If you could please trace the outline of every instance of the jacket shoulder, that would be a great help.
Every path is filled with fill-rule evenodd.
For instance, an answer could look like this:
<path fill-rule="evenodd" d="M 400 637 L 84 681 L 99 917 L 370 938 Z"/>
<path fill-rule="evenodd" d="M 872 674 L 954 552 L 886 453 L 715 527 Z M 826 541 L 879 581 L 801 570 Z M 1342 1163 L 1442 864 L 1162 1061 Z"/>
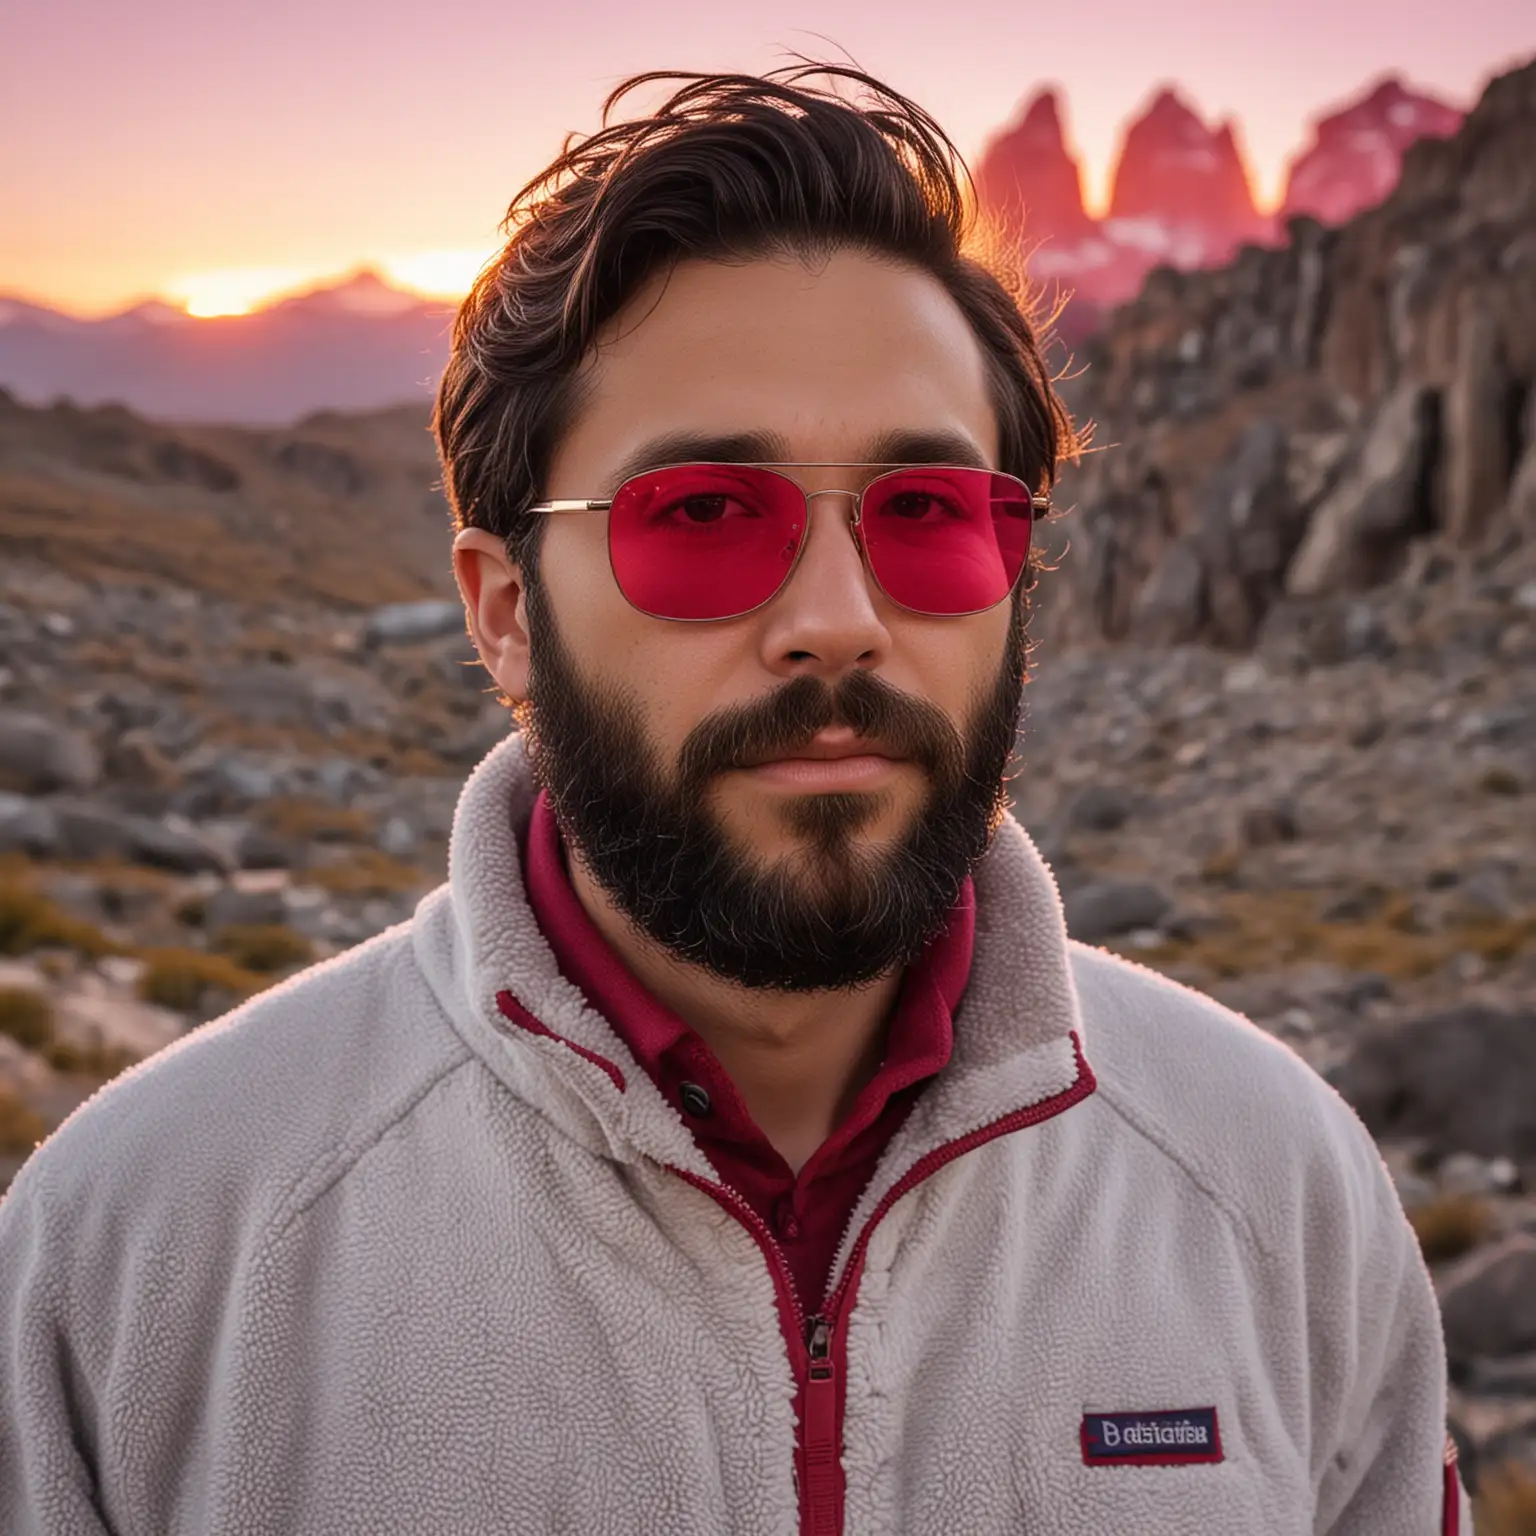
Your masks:
<path fill-rule="evenodd" d="M 87 1248 L 92 1233 L 115 1247 L 146 1221 L 152 1226 L 173 1210 L 179 1225 L 197 1212 L 211 1232 L 234 1221 L 245 1229 L 281 1218 L 284 1207 L 302 1201 L 310 1185 L 333 1177 L 470 1054 L 446 1020 L 417 966 L 406 927 L 400 927 L 295 976 L 186 1036 L 102 1088 L 44 1142 L 19 1172 L 5 1201 L 36 1196 Z"/>
<path fill-rule="evenodd" d="M 1155 1146 L 1221 1205 L 1259 1248 L 1269 1250 L 1290 1242 L 1308 1201 L 1319 1202 L 1344 1226 L 1357 1231 L 1397 1208 L 1396 1197 L 1373 1142 L 1355 1113 L 1322 1077 L 1287 1046 L 1218 1002 L 1135 963 L 1081 944 L 1071 944 L 1073 970 L 1083 1014 L 1086 1053 L 1098 1080 L 1098 1098 L 1132 1131 Z"/>

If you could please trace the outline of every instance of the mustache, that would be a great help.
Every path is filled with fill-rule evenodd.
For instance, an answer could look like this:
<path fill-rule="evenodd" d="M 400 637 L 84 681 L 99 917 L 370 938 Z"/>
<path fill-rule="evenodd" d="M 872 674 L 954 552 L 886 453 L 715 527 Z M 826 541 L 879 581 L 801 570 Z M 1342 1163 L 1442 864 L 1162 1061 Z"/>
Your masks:
<path fill-rule="evenodd" d="M 689 733 L 679 754 L 678 771 L 682 784 L 696 790 L 714 775 L 766 757 L 787 757 L 806 747 L 819 732 L 833 726 L 846 726 L 862 737 L 879 741 L 895 755 L 912 760 L 931 775 L 959 772 L 966 750 L 957 730 L 937 706 L 902 692 L 870 671 L 849 673 L 834 686 L 814 677 L 796 678 L 762 699 L 724 709 L 705 718 Z"/>

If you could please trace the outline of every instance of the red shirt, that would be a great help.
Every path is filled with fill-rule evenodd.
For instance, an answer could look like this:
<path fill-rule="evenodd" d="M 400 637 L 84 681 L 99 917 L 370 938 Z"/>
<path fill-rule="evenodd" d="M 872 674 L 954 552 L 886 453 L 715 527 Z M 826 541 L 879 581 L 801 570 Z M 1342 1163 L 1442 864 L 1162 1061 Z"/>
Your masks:
<path fill-rule="evenodd" d="M 748 1202 L 778 1240 L 808 1315 L 819 1308 L 841 1238 L 882 1153 L 931 1077 L 948 1062 L 952 1044 L 952 1017 L 968 982 L 974 935 L 974 890 L 967 879 L 946 925 L 905 975 L 890 1025 L 884 1059 L 846 1116 L 796 1176 L 753 1121 L 743 1100 L 708 1045 L 634 977 L 582 908 L 568 877 L 557 821 L 545 794 L 535 801 L 525 847 L 524 882 L 532 911 L 564 974 L 615 1029 L 669 1102 L 677 1107 L 718 1174 Z"/>

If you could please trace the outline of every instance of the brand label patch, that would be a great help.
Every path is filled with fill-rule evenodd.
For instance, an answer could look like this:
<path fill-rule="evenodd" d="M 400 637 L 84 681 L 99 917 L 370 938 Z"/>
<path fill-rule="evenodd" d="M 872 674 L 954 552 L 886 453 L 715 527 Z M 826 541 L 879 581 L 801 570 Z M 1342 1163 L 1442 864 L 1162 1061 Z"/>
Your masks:
<path fill-rule="evenodd" d="M 1126 1465 L 1177 1465 L 1220 1462 L 1224 1459 L 1215 1407 L 1172 1410 L 1085 1414 L 1080 1428 L 1084 1464 L 1095 1466 Z"/>

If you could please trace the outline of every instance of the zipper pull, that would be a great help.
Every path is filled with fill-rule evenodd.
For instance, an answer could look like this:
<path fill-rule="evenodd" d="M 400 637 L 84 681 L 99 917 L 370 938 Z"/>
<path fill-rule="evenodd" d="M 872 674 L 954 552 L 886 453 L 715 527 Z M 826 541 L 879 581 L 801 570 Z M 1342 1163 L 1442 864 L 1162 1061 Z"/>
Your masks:
<path fill-rule="evenodd" d="M 825 1362 L 827 1369 L 826 1374 L 830 1373 L 830 1349 L 831 1325 L 827 1319 L 820 1316 L 809 1318 L 807 1325 L 807 1348 L 812 1364 L 812 1376 L 817 1379 L 819 1374 L 816 1369 L 817 1362 Z"/>
<path fill-rule="evenodd" d="M 808 1531 L 814 1536 L 835 1536 L 842 1529 L 839 1466 L 841 1450 L 841 1427 L 837 1410 L 837 1386 L 831 1349 L 832 1326 L 828 1319 L 819 1316 L 808 1319 L 806 1337 L 808 1364 L 804 1398 L 803 1446 Z"/>

